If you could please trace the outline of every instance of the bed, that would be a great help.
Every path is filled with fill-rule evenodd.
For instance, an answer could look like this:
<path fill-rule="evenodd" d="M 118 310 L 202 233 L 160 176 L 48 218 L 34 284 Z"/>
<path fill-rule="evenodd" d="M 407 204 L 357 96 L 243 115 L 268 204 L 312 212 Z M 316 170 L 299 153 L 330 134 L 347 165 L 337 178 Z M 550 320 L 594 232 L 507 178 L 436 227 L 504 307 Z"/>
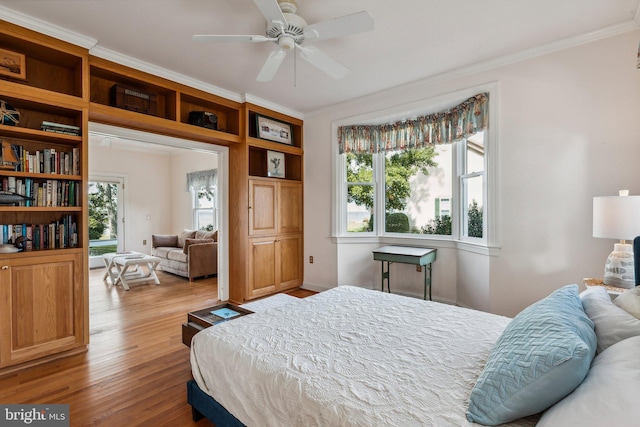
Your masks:
<path fill-rule="evenodd" d="M 573 392 L 585 380 L 596 351 L 594 324 L 585 313 L 575 284 L 552 293 L 560 295 L 549 305 L 545 299 L 524 311 L 514 319 L 449 305 L 349 286 L 340 286 L 305 299 L 296 299 L 207 329 L 193 336 L 191 352 L 193 380 L 188 386 L 188 400 L 196 414 L 203 414 L 218 426 L 470 426 L 482 424 L 513 426 L 554 425 L 552 420 L 540 419 L 542 411 Z M 573 335 L 559 340 L 562 351 L 550 358 L 552 366 L 540 374 L 540 363 L 528 364 L 527 373 L 501 363 L 527 364 L 518 354 L 524 345 L 517 340 L 531 335 L 530 325 L 537 324 L 536 316 L 525 313 L 532 307 L 542 323 L 541 346 L 548 346 L 547 329 L 555 337 L 560 336 L 556 327 L 582 328 L 573 344 Z M 564 317 L 564 305 L 572 305 L 570 318 L 548 325 L 548 318 Z M 496 391 L 496 371 L 498 376 L 507 374 L 506 389 Z M 521 387 L 526 382 L 526 389 L 515 392 L 509 387 Z M 536 389 L 541 382 L 552 392 Z M 514 402 L 513 396 L 521 396 L 524 402 Z M 640 353 L 640 337 L 636 346 Z"/>

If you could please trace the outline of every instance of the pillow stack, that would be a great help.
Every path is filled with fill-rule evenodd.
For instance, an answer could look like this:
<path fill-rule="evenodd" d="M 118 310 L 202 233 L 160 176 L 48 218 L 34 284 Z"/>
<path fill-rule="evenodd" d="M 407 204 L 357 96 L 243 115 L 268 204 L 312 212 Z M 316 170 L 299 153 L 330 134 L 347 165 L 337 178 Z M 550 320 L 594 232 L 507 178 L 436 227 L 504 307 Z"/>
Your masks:
<path fill-rule="evenodd" d="M 548 408 L 572 392 L 585 379 L 596 350 L 596 336 L 593 323 L 586 314 L 579 296 L 577 285 L 568 285 L 554 292 L 546 298 L 526 308 L 511 321 L 496 343 L 479 378 L 471 393 L 467 415 L 469 421 L 487 425 L 496 425 L 541 412 Z"/>

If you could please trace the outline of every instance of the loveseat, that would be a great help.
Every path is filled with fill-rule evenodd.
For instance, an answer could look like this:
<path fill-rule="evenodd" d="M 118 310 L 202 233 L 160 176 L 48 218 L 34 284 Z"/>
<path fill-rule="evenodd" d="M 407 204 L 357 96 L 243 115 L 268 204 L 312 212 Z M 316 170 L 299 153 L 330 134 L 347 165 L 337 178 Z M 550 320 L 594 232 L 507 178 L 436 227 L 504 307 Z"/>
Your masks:
<path fill-rule="evenodd" d="M 176 235 L 152 235 L 152 245 L 151 254 L 161 259 L 159 266 L 164 271 L 186 277 L 191 281 L 195 278 L 217 274 L 218 253 L 217 232 L 209 232 L 197 230 L 185 230 L 181 233 Z"/>

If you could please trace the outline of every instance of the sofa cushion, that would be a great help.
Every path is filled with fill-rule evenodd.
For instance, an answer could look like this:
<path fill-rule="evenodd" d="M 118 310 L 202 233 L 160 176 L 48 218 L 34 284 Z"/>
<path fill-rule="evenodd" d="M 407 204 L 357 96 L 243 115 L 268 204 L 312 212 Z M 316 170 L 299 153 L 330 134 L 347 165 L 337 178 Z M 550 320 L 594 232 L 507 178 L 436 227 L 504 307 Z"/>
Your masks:
<path fill-rule="evenodd" d="M 168 259 L 168 253 L 171 251 L 176 249 L 176 247 L 156 247 L 152 249 L 152 254 L 150 255 L 165 259 Z"/>
<path fill-rule="evenodd" d="M 216 231 L 207 231 L 197 230 L 195 234 L 195 239 L 213 239 L 214 242 L 217 242 L 217 236 L 218 232 Z"/>
<path fill-rule="evenodd" d="M 178 247 L 178 235 L 157 235 L 153 234 L 152 237 L 152 247 L 156 248 L 161 247 Z"/>
<path fill-rule="evenodd" d="M 183 250 L 178 248 L 179 249 L 175 249 L 168 251 L 167 255 L 167 259 L 169 260 L 182 262 L 183 263 L 187 263 L 187 255 L 183 253 Z"/>
<path fill-rule="evenodd" d="M 195 238 L 197 239 L 185 239 L 185 243 L 183 249 L 183 253 L 188 255 L 188 251 L 190 246 L 195 244 L 210 243 L 214 243 L 214 240 L 210 238 L 206 239 L 199 239 Z"/>
<path fill-rule="evenodd" d="M 192 230 L 184 229 L 178 236 L 178 247 L 182 248 L 184 246 L 185 240 L 185 239 L 190 238 L 195 238 L 196 231 Z"/>

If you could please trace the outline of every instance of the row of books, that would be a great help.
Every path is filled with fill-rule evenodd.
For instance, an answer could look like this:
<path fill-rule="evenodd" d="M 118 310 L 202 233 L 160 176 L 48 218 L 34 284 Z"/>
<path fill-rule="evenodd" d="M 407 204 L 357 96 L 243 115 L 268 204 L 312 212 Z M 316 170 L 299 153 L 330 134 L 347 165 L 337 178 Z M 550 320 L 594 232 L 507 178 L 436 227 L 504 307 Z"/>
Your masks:
<path fill-rule="evenodd" d="M 3 140 L 3 164 L 8 165 L 13 165 L 15 171 L 22 172 L 51 174 L 80 175 L 80 157 L 78 147 L 73 147 L 71 151 L 59 151 L 53 148 L 46 148 L 42 150 L 30 151 L 18 144 L 12 144 Z M 9 144 L 11 156 L 4 154 L 10 151 L 4 146 Z"/>
<path fill-rule="evenodd" d="M 14 243 L 22 236 L 24 236 L 23 249 L 25 251 L 51 249 L 56 249 L 73 248 L 78 246 L 78 239 L 77 224 L 73 215 L 65 215 L 61 220 L 46 224 L 4 224 L 0 226 L 0 236 L 4 244 L 9 244 Z"/>
<path fill-rule="evenodd" d="M 81 189 L 79 182 L 67 180 L 55 180 L 55 179 L 36 181 L 31 178 L 23 179 L 9 176 L 2 178 L 2 190 L 16 193 L 25 196 L 27 199 L 20 203 L 21 206 L 40 207 L 74 207 L 79 206 L 79 193 Z"/>
<path fill-rule="evenodd" d="M 43 121 L 41 125 L 41 130 L 51 132 L 79 136 L 80 134 L 80 127 L 71 125 L 67 125 L 59 123 L 51 122 L 47 121 Z"/>

